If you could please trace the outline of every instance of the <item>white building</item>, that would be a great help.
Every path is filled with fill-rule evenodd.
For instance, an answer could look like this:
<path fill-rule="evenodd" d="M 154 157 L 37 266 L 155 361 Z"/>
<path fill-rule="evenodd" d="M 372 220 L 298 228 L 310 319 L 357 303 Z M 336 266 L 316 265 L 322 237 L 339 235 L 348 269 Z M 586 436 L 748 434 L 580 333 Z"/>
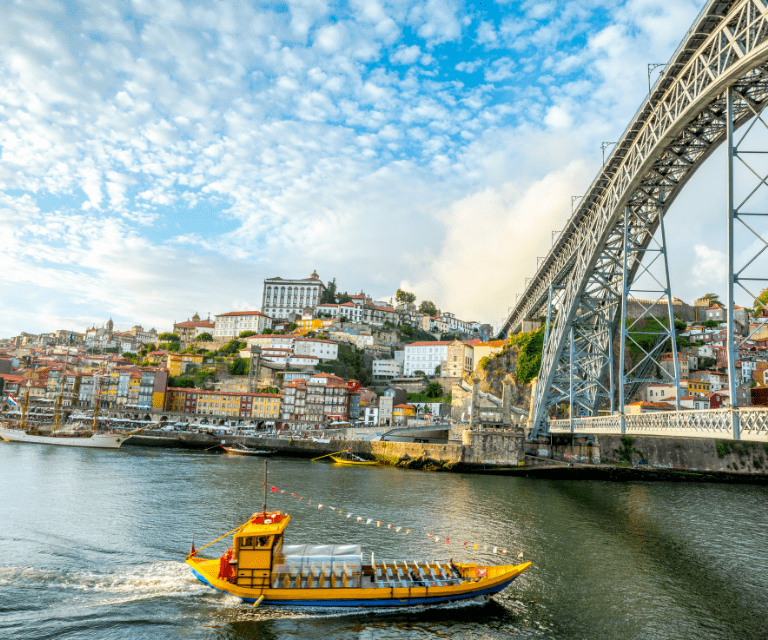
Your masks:
<path fill-rule="evenodd" d="M 306 307 L 315 307 L 319 304 L 321 295 L 325 288 L 317 273 L 313 272 L 309 278 L 303 279 L 285 279 L 277 277 L 264 280 L 264 286 L 262 306 L 262 311 L 266 314 L 276 318 L 287 318 L 292 314 L 301 315 Z"/>
<path fill-rule="evenodd" d="M 267 335 L 256 335 L 247 337 L 245 341 L 248 347 L 255 345 L 260 347 L 263 349 L 268 349 L 272 348 L 277 349 L 286 349 L 292 352 L 295 340 L 295 336 L 278 334 L 278 335 L 269 334 Z"/>
<path fill-rule="evenodd" d="M 448 325 L 448 331 L 456 332 L 471 333 L 473 323 L 460 320 L 452 313 L 444 312 L 438 318 Z"/>
<path fill-rule="evenodd" d="M 272 318 L 258 311 L 236 311 L 227 313 L 215 315 L 214 340 L 218 341 L 229 340 L 238 336 L 242 331 L 253 331 L 259 334 L 265 329 L 272 328 Z"/>
<path fill-rule="evenodd" d="M 414 375 L 416 371 L 422 371 L 426 374 L 431 375 L 435 373 L 436 367 L 440 366 L 441 371 L 445 372 L 448 352 L 448 346 L 452 343 L 449 341 L 433 341 L 429 342 L 417 342 L 405 346 L 404 370 L 403 375 L 407 377 Z"/>
<path fill-rule="evenodd" d="M 393 378 L 403 375 L 404 368 L 404 364 L 396 360 L 374 360 L 372 364 L 372 374 L 374 378 L 380 377 L 387 378 Z"/>
<path fill-rule="evenodd" d="M 355 305 L 352 302 L 342 303 L 343 304 L 331 303 L 322 304 L 317 306 L 317 315 L 322 314 L 327 317 L 336 318 L 340 318 L 344 317 L 351 322 L 362 323 L 364 318 L 364 310 L 362 306 Z"/>
<path fill-rule="evenodd" d="M 296 356 L 305 355 L 317 357 L 321 360 L 336 360 L 338 356 L 338 344 L 334 342 L 327 340 L 315 338 L 296 338 L 294 344 L 293 351 Z"/>

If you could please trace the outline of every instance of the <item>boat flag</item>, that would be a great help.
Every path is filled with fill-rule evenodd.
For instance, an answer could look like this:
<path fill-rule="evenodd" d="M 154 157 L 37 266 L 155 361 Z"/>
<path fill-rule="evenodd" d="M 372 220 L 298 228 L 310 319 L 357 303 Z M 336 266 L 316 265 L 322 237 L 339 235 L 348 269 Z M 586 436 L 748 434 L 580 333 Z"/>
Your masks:
<path fill-rule="evenodd" d="M 381 523 L 381 521 L 377 521 L 376 523 L 377 527 L 380 527 Z"/>
<path fill-rule="evenodd" d="M 321 504 L 319 504 L 318 507 L 318 509 L 322 509 L 323 505 Z"/>
<path fill-rule="evenodd" d="M 445 540 L 447 544 L 448 543 L 450 542 L 450 538 L 446 538 Z"/>
<path fill-rule="evenodd" d="M 10 393 L 8 396 L 8 400 L 12 405 L 17 406 L 18 406 L 18 402 Z"/>
<path fill-rule="evenodd" d="M 271 493 L 276 493 L 278 491 L 277 487 L 273 486 L 271 488 Z"/>
<path fill-rule="evenodd" d="M 367 525 L 371 523 L 372 521 L 373 520 L 369 518 L 368 520 L 367 518 L 366 525 Z"/>
<path fill-rule="evenodd" d="M 292 494 L 290 495 L 294 498 L 297 498 L 297 494 Z"/>
<path fill-rule="evenodd" d="M 71 331 L 70 334 L 69 338 L 69 342 L 71 343 L 73 339 L 73 331 Z"/>
<path fill-rule="evenodd" d="M 390 524 L 389 523 L 387 528 L 391 530 L 392 529 L 392 525 Z"/>
<path fill-rule="evenodd" d="M 350 513 L 349 514 L 348 513 L 346 517 L 347 519 L 351 518 L 352 514 Z"/>
<path fill-rule="evenodd" d="M 401 531 L 402 527 L 396 527 L 396 529 L 395 529 L 398 534 Z"/>
<path fill-rule="evenodd" d="M 362 517 L 358 517 L 356 518 L 357 522 L 361 522 L 362 521 Z"/>

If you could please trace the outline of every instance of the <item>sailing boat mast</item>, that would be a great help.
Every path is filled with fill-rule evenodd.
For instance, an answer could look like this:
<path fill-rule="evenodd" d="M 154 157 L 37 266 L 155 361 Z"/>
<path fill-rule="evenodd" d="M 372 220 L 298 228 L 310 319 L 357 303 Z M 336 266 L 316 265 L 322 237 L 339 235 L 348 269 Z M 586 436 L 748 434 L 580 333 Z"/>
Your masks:
<path fill-rule="evenodd" d="M 20 423 L 20 427 L 23 431 L 26 427 L 26 416 L 29 402 L 31 382 L 31 375 L 27 380 L 26 390 L 22 405 L 22 411 Z"/>
<path fill-rule="evenodd" d="M 59 428 L 61 419 L 61 411 L 67 365 L 69 361 L 70 349 L 68 346 L 64 367 L 60 374 L 59 382 L 60 386 L 59 393 L 56 400 L 54 412 L 55 410 L 54 426 L 53 431 L 55 432 Z"/>
<path fill-rule="evenodd" d="M 93 431 L 97 431 L 98 427 L 98 420 L 99 410 L 101 398 L 101 393 L 103 378 L 103 376 L 98 376 L 98 384 L 95 393 L 94 410 L 93 423 L 92 427 Z"/>

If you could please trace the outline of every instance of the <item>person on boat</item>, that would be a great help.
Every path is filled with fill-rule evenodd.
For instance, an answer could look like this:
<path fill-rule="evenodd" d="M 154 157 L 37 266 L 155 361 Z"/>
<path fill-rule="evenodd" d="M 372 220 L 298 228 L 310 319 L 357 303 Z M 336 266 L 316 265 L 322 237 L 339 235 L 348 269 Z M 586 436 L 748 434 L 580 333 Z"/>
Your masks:
<path fill-rule="evenodd" d="M 409 574 L 412 582 L 413 582 L 414 586 L 426 586 L 422 577 L 422 576 L 417 573 L 413 570 L 410 570 Z"/>

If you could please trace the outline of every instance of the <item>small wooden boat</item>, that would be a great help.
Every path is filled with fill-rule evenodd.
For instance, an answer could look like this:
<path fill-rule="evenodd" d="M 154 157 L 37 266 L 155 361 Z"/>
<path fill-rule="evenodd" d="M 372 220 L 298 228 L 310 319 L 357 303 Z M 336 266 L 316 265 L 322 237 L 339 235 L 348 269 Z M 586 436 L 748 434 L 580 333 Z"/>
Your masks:
<path fill-rule="evenodd" d="M 367 460 L 354 454 L 349 451 L 345 451 L 337 454 L 333 454 L 329 456 L 335 463 L 343 465 L 358 466 L 375 466 L 379 463 L 376 461 Z"/>
<path fill-rule="evenodd" d="M 245 602 L 290 606 L 345 607 L 420 606 L 490 596 L 504 589 L 530 566 L 530 562 L 517 565 L 483 566 L 448 561 L 400 560 L 375 560 L 372 553 L 370 563 L 364 563 L 360 545 L 283 545 L 283 535 L 291 517 L 279 511 L 269 511 L 265 508 L 233 531 L 232 545 L 221 557 L 208 559 L 199 557 L 194 547 L 185 560 L 197 578 L 212 588 L 240 598 Z"/>
<path fill-rule="evenodd" d="M 250 448 L 241 443 L 235 443 L 233 446 L 229 447 L 222 445 L 222 448 L 229 454 L 252 456 L 269 456 L 274 454 L 277 450 L 259 450 Z"/>

